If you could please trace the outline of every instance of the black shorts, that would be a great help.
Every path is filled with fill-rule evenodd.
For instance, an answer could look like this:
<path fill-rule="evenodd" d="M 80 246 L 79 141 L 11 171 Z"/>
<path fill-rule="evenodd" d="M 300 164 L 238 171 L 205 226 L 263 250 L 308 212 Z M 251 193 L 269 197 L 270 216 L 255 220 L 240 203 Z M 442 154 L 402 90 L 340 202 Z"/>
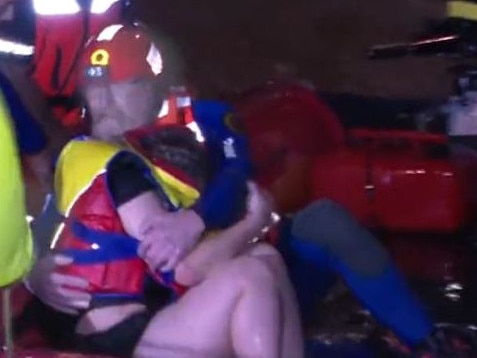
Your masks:
<path fill-rule="evenodd" d="M 96 354 L 128 358 L 132 357 L 136 346 L 153 316 L 149 312 L 144 311 L 132 315 L 118 324 L 103 332 L 86 335 L 82 335 L 76 334 L 75 339 L 75 350 L 85 354 Z"/>

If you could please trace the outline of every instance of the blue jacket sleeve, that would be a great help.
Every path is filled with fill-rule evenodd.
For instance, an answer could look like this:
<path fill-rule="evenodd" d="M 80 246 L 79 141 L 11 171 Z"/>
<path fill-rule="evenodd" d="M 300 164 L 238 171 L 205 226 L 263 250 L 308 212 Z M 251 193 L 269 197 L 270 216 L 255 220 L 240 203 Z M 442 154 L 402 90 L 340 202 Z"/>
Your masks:
<path fill-rule="evenodd" d="M 215 229 L 228 227 L 235 222 L 244 214 L 247 192 L 246 182 L 251 176 L 252 168 L 247 141 L 245 135 L 231 128 L 226 122 L 226 118 L 233 113 L 232 108 L 226 104 L 214 101 L 195 101 L 192 106 L 194 117 L 205 139 L 208 152 L 215 173 L 195 207 L 196 212 L 200 215 L 208 229 Z"/>
<path fill-rule="evenodd" d="M 22 102 L 18 94 L 11 83 L 4 75 L 0 73 L 0 89 L 5 98 L 11 115 L 15 130 L 18 144 L 21 154 L 32 155 L 37 154 L 47 147 L 47 139 L 45 133 L 37 121 L 33 117 Z"/>

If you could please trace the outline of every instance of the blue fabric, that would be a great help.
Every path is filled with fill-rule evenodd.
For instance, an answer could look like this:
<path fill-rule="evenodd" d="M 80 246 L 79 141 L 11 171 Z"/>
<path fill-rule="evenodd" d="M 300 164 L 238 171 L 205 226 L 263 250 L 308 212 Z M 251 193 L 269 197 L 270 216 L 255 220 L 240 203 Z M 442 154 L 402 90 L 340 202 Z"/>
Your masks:
<path fill-rule="evenodd" d="M 308 323 L 313 323 L 316 319 L 316 306 L 319 301 L 325 297 L 336 281 L 337 277 L 329 262 L 329 256 L 325 254 L 323 250 L 315 250 L 313 245 L 291 237 L 290 229 L 291 223 L 285 220 L 281 224 L 281 228 L 278 245 L 278 249 L 284 258 L 287 265 L 290 277 L 296 291 L 302 318 Z"/>
<path fill-rule="evenodd" d="M 80 222 L 76 221 L 72 223 L 71 228 L 73 235 L 92 246 L 90 250 L 72 249 L 62 250 L 62 253 L 73 258 L 75 264 L 82 265 L 86 265 L 137 258 L 137 250 L 139 245 L 139 241 L 125 234 L 113 233 L 90 229 Z"/>
<path fill-rule="evenodd" d="M 56 207 L 56 199 L 54 193 L 50 193 L 46 195 L 44 206 L 43 206 L 41 214 L 32 222 L 31 227 L 34 239 L 35 250 L 38 257 L 41 257 L 49 251 L 52 236 L 53 238 L 58 225 L 62 222 L 64 218 L 58 211 Z"/>
<path fill-rule="evenodd" d="M 236 132 L 225 124 L 225 117 L 234 112 L 230 105 L 216 101 L 195 101 L 192 105 L 194 117 L 206 140 L 206 145 L 215 175 L 203 193 L 199 201 L 194 208 L 204 221 L 207 228 L 211 229 L 226 228 L 238 220 L 244 209 L 244 204 L 247 193 L 246 181 L 251 177 L 252 166 L 248 148 L 248 143 L 244 134 Z M 236 154 L 235 158 L 227 158 L 224 153 L 224 142 L 228 140 L 233 140 L 233 149 Z"/>
<path fill-rule="evenodd" d="M 391 262 L 385 271 L 372 276 L 362 276 L 350 269 L 339 257 L 335 257 L 315 243 L 291 236 L 289 230 L 285 229 L 287 234 L 282 237 L 281 249 L 289 266 L 291 278 L 295 285 L 303 313 L 309 315 L 318 299 L 324 297 L 337 275 L 343 280 L 354 294 L 373 315 L 378 320 L 389 328 L 409 345 L 414 345 L 420 342 L 432 332 L 432 323 L 423 308 L 410 291 L 404 279 Z"/>
<path fill-rule="evenodd" d="M 21 100 L 18 94 L 8 79 L 0 72 L 0 88 L 6 100 L 14 125 L 20 152 L 26 155 L 34 155 L 39 153 L 46 148 L 47 142 L 46 136 L 42 128 L 29 112 Z"/>
<path fill-rule="evenodd" d="M 62 254 L 73 258 L 75 264 L 82 265 L 88 265 L 112 262 L 113 261 L 133 259 L 138 258 L 138 253 L 139 241 L 125 234 L 106 232 L 92 229 L 75 220 L 71 225 L 72 234 L 84 242 L 96 246 L 88 250 L 78 249 L 70 249 L 62 250 Z M 173 270 L 166 272 L 156 272 L 157 276 L 165 286 L 170 287 L 175 283 L 175 275 Z M 108 293 L 106 297 L 112 297 Z"/>

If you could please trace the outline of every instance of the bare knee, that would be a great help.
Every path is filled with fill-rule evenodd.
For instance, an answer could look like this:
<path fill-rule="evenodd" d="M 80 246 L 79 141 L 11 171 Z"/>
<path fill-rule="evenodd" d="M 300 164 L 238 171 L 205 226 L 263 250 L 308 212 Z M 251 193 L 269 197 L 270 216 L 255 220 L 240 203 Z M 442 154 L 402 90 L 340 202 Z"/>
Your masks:
<path fill-rule="evenodd" d="M 266 243 L 260 243 L 251 247 L 246 253 L 246 255 L 254 256 L 263 261 L 273 269 L 277 274 L 282 275 L 287 272 L 287 268 L 282 256 L 278 250 L 270 244 Z"/>
<path fill-rule="evenodd" d="M 262 255 L 269 255 L 275 257 L 279 257 L 281 256 L 279 252 L 271 245 L 267 243 L 261 242 L 251 246 L 245 253 L 253 256 Z"/>
<path fill-rule="evenodd" d="M 262 255 L 244 255 L 234 260 L 231 264 L 229 270 L 224 271 L 223 273 L 228 276 L 243 288 L 255 287 L 274 287 L 278 286 L 278 275 L 275 267 L 275 263 L 269 260 Z"/>

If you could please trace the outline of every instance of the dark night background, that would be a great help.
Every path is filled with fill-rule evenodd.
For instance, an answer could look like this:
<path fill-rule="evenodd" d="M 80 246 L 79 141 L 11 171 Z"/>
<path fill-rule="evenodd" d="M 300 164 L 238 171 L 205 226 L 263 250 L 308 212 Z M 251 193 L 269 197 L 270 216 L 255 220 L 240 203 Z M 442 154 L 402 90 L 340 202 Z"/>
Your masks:
<path fill-rule="evenodd" d="M 450 90 L 451 80 L 445 70 L 452 61 L 439 59 L 402 59 L 383 62 L 373 62 L 366 59 L 367 48 L 373 44 L 405 40 L 425 27 L 427 19 L 437 19 L 445 17 L 445 0 L 437 0 L 247 0 L 235 1 L 212 0 L 137 0 L 134 9 L 144 21 L 168 35 L 182 54 L 189 76 L 203 93 L 214 95 L 220 92 L 243 89 L 269 78 L 276 63 L 282 63 L 295 68 L 301 77 L 312 80 L 321 90 L 389 97 L 428 98 L 445 96 Z"/>

